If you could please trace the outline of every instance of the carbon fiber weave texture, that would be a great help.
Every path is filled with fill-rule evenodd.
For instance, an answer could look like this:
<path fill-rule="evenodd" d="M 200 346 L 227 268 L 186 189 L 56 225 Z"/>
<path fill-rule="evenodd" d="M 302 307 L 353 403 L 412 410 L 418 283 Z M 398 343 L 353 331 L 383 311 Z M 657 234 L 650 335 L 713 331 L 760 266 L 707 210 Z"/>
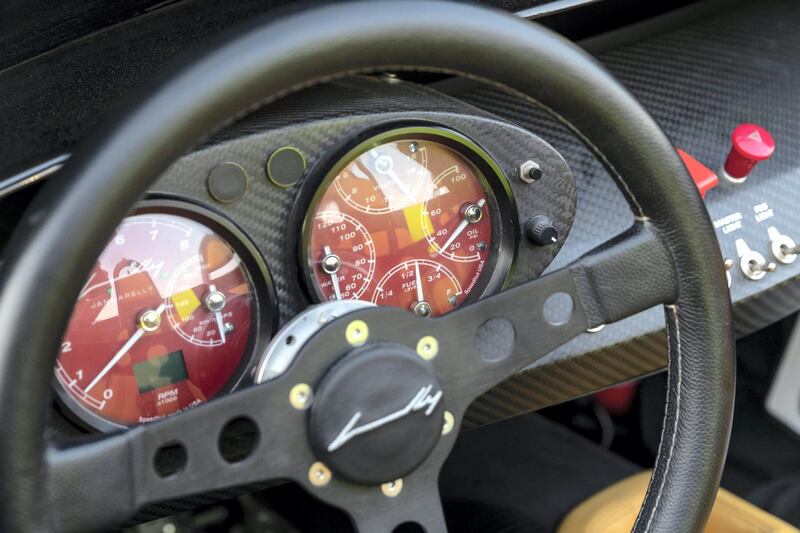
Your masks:
<path fill-rule="evenodd" d="M 278 146 L 294 146 L 305 154 L 309 167 L 303 180 L 319 180 L 336 161 L 329 156 L 343 150 L 349 140 L 379 125 L 390 123 L 405 125 L 427 121 L 449 127 L 473 139 L 491 155 L 503 170 L 513 191 L 520 223 L 538 214 L 549 214 L 562 235 L 569 233 L 575 210 L 576 197 L 573 177 L 561 156 L 541 139 L 520 128 L 487 116 L 468 105 L 417 86 L 360 79 L 324 87 L 287 99 L 278 106 L 248 117 L 223 134 L 206 142 L 202 148 L 177 161 L 153 187 L 152 192 L 179 196 L 213 206 L 242 228 L 262 253 L 270 269 L 276 291 L 281 325 L 309 305 L 298 266 L 300 227 L 307 205 L 298 195 L 302 183 L 288 189 L 277 188 L 268 182 L 264 169 L 265 160 Z M 249 177 L 248 192 L 234 204 L 215 204 L 208 193 L 205 179 L 211 169 L 227 160 L 242 165 Z M 563 241 L 555 246 L 537 247 L 524 240 L 520 244 L 511 280 L 512 285 L 538 276 L 552 260 Z M 519 165 L 529 158 L 539 161 L 544 177 L 529 186 L 518 179 Z M 512 231 L 519 233 L 520 227 L 510 227 Z"/>
<path fill-rule="evenodd" d="M 634 93 L 675 143 L 712 169 L 720 167 L 730 147 L 730 131 L 741 122 L 756 122 L 770 129 L 779 147 L 772 159 L 758 166 L 744 186 L 718 187 L 705 198 L 712 221 L 740 213 L 743 227 L 726 234 L 720 226 L 717 236 L 724 256 L 737 260 L 734 241 L 741 238 L 770 260 L 766 227 L 771 226 L 800 241 L 800 136 L 796 135 L 800 117 L 800 4 L 787 0 L 744 3 L 714 16 L 601 54 L 598 59 Z M 660 309 L 653 309 L 607 327 L 599 333 L 582 335 L 539 362 L 539 367 L 516 376 L 476 401 L 467 416 L 471 423 L 483 423 L 536 409 L 656 370 L 666 365 L 666 348 L 661 332 L 665 323 Z M 538 109 L 495 89 L 479 88 L 457 96 L 539 134 L 563 154 L 575 175 L 578 192 L 578 208 L 571 235 L 550 269 L 564 265 L 624 230 L 631 220 L 627 206 L 606 171 L 573 136 Z M 734 266 L 731 291 L 737 336 L 745 335 L 800 309 L 800 260 L 755 282 L 749 280 Z M 755 207 L 766 203 L 775 216 L 757 222 Z M 592 351 L 587 364 L 574 356 Z"/>

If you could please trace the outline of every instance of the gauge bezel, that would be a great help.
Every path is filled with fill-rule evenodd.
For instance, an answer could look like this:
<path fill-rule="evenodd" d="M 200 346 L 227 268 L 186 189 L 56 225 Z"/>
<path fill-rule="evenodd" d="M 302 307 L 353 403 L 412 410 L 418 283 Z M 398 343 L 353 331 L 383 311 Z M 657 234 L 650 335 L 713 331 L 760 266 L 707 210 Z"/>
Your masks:
<path fill-rule="evenodd" d="M 300 220 L 297 256 L 305 292 L 313 303 L 326 301 L 316 284 L 314 274 L 310 264 L 308 250 L 313 225 L 310 220 L 319 203 L 337 175 L 356 157 L 377 146 L 400 139 L 420 139 L 439 143 L 454 150 L 471 165 L 486 194 L 492 223 L 490 248 L 486 265 L 471 293 L 459 306 L 463 306 L 502 289 L 509 282 L 516 254 L 518 239 L 517 209 L 512 190 L 506 175 L 492 156 L 475 141 L 450 127 L 432 122 L 403 120 L 385 123 L 365 129 L 345 143 L 329 157 L 319 162 L 314 173 L 304 182 L 293 211 L 293 220 Z"/>
<path fill-rule="evenodd" d="M 151 196 L 139 202 L 125 217 L 143 214 L 159 214 L 180 216 L 203 224 L 222 237 L 243 260 L 245 274 L 254 291 L 250 335 L 242 359 L 233 374 L 216 396 L 226 395 L 247 384 L 249 375 L 248 370 L 255 367 L 263 350 L 277 329 L 278 319 L 276 294 L 271 275 L 261 253 L 249 237 L 229 219 L 222 214 L 184 197 L 161 196 Z M 52 377 L 52 386 L 56 393 L 56 407 L 66 418 L 83 429 L 108 432 L 131 429 L 139 424 L 126 425 L 113 422 L 90 410 L 64 388 L 54 373 Z"/>

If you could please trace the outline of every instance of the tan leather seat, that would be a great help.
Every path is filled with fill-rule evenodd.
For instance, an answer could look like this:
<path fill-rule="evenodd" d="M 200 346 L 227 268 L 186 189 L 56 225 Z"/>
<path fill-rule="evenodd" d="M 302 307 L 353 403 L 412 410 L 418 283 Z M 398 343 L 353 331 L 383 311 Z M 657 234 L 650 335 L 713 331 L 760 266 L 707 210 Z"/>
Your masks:
<path fill-rule="evenodd" d="M 629 533 L 639 511 L 651 475 L 651 471 L 645 471 L 614 484 L 586 500 L 569 513 L 559 527 L 558 533 Z M 706 533 L 792 533 L 800 530 L 731 493 L 723 489 L 719 489 L 716 501 L 706 528 Z"/>

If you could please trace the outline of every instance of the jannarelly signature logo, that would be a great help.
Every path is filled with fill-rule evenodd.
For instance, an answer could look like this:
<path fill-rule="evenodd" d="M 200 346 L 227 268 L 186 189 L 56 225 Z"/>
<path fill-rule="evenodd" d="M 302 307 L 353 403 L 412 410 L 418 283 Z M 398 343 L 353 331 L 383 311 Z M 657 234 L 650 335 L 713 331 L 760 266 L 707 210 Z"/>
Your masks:
<path fill-rule="evenodd" d="M 327 452 L 333 452 L 357 436 L 371 431 L 402 418 L 412 413 L 425 409 L 425 415 L 430 416 L 443 396 L 441 389 L 434 394 L 430 394 L 434 386 L 430 384 L 421 388 L 406 406 L 394 412 L 373 421 L 357 427 L 356 426 L 362 415 L 360 411 L 356 412 L 334 440 L 328 445 Z"/>

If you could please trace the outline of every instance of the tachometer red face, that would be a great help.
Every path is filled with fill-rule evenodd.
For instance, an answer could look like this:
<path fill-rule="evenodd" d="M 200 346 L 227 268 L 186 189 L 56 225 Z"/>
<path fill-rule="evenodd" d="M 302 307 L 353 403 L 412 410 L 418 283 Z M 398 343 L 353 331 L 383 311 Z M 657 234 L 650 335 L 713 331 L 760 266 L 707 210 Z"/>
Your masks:
<path fill-rule="evenodd" d="M 421 316 L 441 315 L 457 307 L 476 289 L 491 250 L 492 220 L 486 184 L 477 167 L 456 149 L 431 139 L 414 137 L 398 139 L 365 149 L 345 165 L 319 196 L 306 221 L 307 228 L 306 259 L 313 278 L 312 284 L 321 299 L 360 299 L 407 309 Z"/>
<path fill-rule="evenodd" d="M 193 219 L 171 214 L 148 213 L 134 215 L 125 219 L 94 266 L 81 292 L 62 344 L 55 371 L 59 384 L 79 407 L 98 419 L 114 425 L 127 426 L 159 418 L 209 400 L 226 388 L 239 371 L 248 348 L 254 311 L 254 291 L 241 259 L 231 245 L 209 227 Z"/>

